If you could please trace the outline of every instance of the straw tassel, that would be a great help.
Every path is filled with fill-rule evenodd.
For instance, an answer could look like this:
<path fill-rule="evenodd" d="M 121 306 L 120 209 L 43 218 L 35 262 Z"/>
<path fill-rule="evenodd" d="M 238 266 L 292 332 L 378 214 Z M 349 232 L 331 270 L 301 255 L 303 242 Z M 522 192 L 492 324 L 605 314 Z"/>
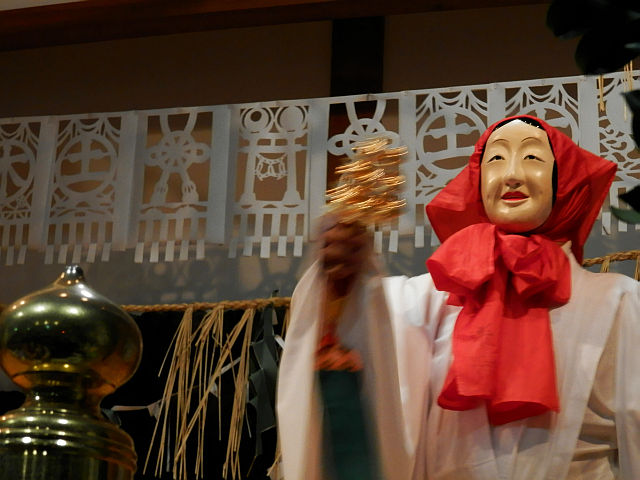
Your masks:
<path fill-rule="evenodd" d="M 168 421 L 170 405 L 177 379 L 178 386 L 177 399 L 177 408 L 176 413 L 178 420 L 176 431 L 176 445 L 184 433 L 180 427 L 183 423 L 179 419 L 185 419 L 188 412 L 182 412 L 184 405 L 184 391 L 180 388 L 185 382 L 186 376 L 184 371 L 188 366 L 190 359 L 190 351 L 193 307 L 186 310 L 171 344 L 174 348 L 172 359 L 159 410 L 162 422 L 158 421 L 155 426 L 143 470 L 143 475 L 147 468 L 158 431 L 158 427 L 162 423 L 159 445 L 159 451 L 154 472 L 154 476 L 160 476 L 165 454 L 168 450 L 167 439 L 169 435 Z M 178 460 L 176 455 L 173 462 L 173 477 L 176 479 Z M 171 345 L 162 363 L 158 376 L 160 376 L 171 350 Z"/>
<path fill-rule="evenodd" d="M 240 478 L 240 465 L 239 452 L 242 433 L 242 424 L 245 414 L 249 367 L 249 349 L 251 345 L 251 339 L 254 309 L 248 309 L 244 313 L 240 323 L 245 325 L 245 333 L 242 345 L 241 356 L 235 383 L 234 401 L 229 429 L 229 438 L 227 448 L 225 464 L 223 466 L 223 477 L 227 478 L 227 474 L 230 470 L 233 479 Z"/>

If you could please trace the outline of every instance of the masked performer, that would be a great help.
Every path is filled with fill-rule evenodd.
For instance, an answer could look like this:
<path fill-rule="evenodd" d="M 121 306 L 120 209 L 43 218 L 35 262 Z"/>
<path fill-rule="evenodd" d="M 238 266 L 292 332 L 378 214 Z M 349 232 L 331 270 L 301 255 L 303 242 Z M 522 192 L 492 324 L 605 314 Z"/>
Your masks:
<path fill-rule="evenodd" d="M 338 330 L 341 343 L 360 352 L 364 366 L 362 387 L 371 419 L 371 436 L 379 454 L 382 476 L 387 480 L 502 479 L 640 479 L 640 292 L 636 281 L 618 274 L 594 274 L 581 268 L 583 246 L 615 176 L 615 165 L 575 145 L 568 137 L 536 117 L 518 116 L 496 123 L 481 136 L 466 168 L 444 188 L 426 208 L 429 219 L 442 244 L 427 262 L 429 273 L 418 277 L 382 277 L 366 249 L 367 235 L 358 225 L 335 223 L 323 232 L 321 258 L 301 279 L 292 299 L 292 319 L 281 364 L 278 395 L 279 429 L 286 480 L 307 480 L 329 478 L 322 462 L 322 410 L 313 369 L 325 300 L 346 295 Z"/>

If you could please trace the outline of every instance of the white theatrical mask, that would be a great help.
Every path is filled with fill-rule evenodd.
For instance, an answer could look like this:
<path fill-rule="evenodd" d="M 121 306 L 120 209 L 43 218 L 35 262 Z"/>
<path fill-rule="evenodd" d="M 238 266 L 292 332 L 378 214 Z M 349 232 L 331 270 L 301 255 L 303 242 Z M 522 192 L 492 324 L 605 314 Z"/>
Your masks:
<path fill-rule="evenodd" d="M 550 215 L 553 204 L 553 190 L 552 179 L 555 159 L 547 135 L 544 130 L 515 119 L 495 130 L 487 141 L 480 168 L 481 178 L 481 194 L 485 211 L 490 221 L 505 231 L 513 233 L 519 233 L 531 231 L 543 224 Z"/>

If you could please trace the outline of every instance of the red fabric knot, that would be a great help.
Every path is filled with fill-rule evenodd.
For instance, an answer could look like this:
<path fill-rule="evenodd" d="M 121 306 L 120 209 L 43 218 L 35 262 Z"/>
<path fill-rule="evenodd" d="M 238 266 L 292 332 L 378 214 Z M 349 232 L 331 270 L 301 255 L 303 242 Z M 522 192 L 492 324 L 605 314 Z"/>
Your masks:
<path fill-rule="evenodd" d="M 616 165 L 576 145 L 567 135 L 538 118 L 524 114 L 495 122 L 481 135 L 465 168 L 443 188 L 425 208 L 430 224 L 443 245 L 427 264 L 439 289 L 451 292 L 449 302 L 463 307 L 454 329 L 453 346 L 454 359 L 439 400 L 446 408 L 472 408 L 486 399 L 490 422 L 497 424 L 558 408 L 548 309 L 565 303 L 570 291 L 570 274 L 568 262 L 557 243 L 571 242 L 571 249 L 578 262 L 582 261 L 583 246 L 615 177 Z M 491 230 L 480 193 L 480 165 L 487 140 L 499 124 L 517 118 L 535 120 L 546 131 L 554 155 L 557 172 L 557 188 L 551 215 L 531 236 L 507 235 Z M 448 242 L 457 233 L 463 234 L 455 242 Z"/>
<path fill-rule="evenodd" d="M 333 332 L 329 332 L 322 336 L 316 353 L 315 370 L 334 370 L 355 372 L 363 369 L 362 359 L 357 351 L 348 349 L 340 345 L 338 337 Z"/>
<path fill-rule="evenodd" d="M 426 263 L 437 289 L 450 292 L 449 303 L 462 306 L 454 328 L 452 343 L 453 359 L 437 402 L 441 407 L 454 410 L 464 410 L 474 408 L 486 402 L 489 421 L 496 426 L 559 408 L 549 309 L 568 303 L 571 290 L 570 263 L 558 244 L 541 235 L 524 236 L 503 233 L 490 223 L 480 223 L 466 227 L 448 238 Z"/>

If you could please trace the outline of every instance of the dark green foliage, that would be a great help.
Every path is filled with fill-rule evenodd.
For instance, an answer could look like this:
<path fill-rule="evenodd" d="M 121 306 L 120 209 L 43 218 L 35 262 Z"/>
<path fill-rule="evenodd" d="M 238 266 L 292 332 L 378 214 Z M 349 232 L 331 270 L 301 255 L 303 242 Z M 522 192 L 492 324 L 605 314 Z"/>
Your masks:
<path fill-rule="evenodd" d="M 625 98 L 630 109 L 633 117 L 632 123 L 632 127 L 633 135 L 637 145 L 640 145 L 640 90 L 636 89 L 636 90 L 631 91 L 624 94 Z M 635 209 L 639 207 L 634 206 Z"/>
<path fill-rule="evenodd" d="M 640 213 L 634 210 L 617 208 L 612 206 L 610 208 L 611 212 L 615 217 L 624 222 L 630 224 L 636 224 L 640 223 Z"/>
<path fill-rule="evenodd" d="M 585 74 L 601 74 L 617 70 L 640 54 L 640 2 L 628 0 L 556 0 L 550 5 L 547 15 L 547 25 L 558 38 L 570 38 L 582 35 L 575 53 L 576 63 Z"/>
<path fill-rule="evenodd" d="M 611 207 L 611 211 L 615 217 L 629 224 L 636 224 L 640 223 L 640 186 L 637 186 L 621 195 L 618 197 L 628 204 L 634 210 L 615 208 L 617 207 Z M 640 115 L 636 115 L 634 118 L 634 131 L 637 130 L 638 124 L 640 119 Z"/>
<path fill-rule="evenodd" d="M 583 35 L 576 48 L 575 56 L 576 64 L 586 74 L 602 74 L 618 70 L 635 58 L 640 54 L 640 0 L 554 0 L 547 11 L 547 25 L 556 37 L 563 38 L 571 38 Z M 612 214 L 626 223 L 640 223 L 640 201 L 635 197 L 640 197 L 637 187 L 619 197 L 626 202 L 636 211 L 611 207 Z M 640 145 L 640 89 L 625 93 L 625 98 L 632 113 L 632 130 L 636 145 Z"/>
<path fill-rule="evenodd" d="M 592 29 L 596 28 L 603 23 L 619 23 L 620 17 L 625 17 L 620 8 L 612 8 L 612 2 L 608 0 L 557 0 L 552 2 L 547 13 L 547 25 L 551 30 L 555 36 L 565 39 L 576 37 L 583 34 Z"/>
<path fill-rule="evenodd" d="M 627 21 L 619 23 L 604 23 L 600 26 L 589 30 L 583 36 L 576 49 L 575 56 L 576 62 L 582 71 L 587 74 L 602 74 L 620 69 L 640 54 L 640 18 L 633 21 Z"/>
<path fill-rule="evenodd" d="M 621 194 L 619 198 L 620 198 L 624 201 L 630 206 L 636 210 L 640 211 L 640 186 L 636 186 L 631 190 Z"/>

